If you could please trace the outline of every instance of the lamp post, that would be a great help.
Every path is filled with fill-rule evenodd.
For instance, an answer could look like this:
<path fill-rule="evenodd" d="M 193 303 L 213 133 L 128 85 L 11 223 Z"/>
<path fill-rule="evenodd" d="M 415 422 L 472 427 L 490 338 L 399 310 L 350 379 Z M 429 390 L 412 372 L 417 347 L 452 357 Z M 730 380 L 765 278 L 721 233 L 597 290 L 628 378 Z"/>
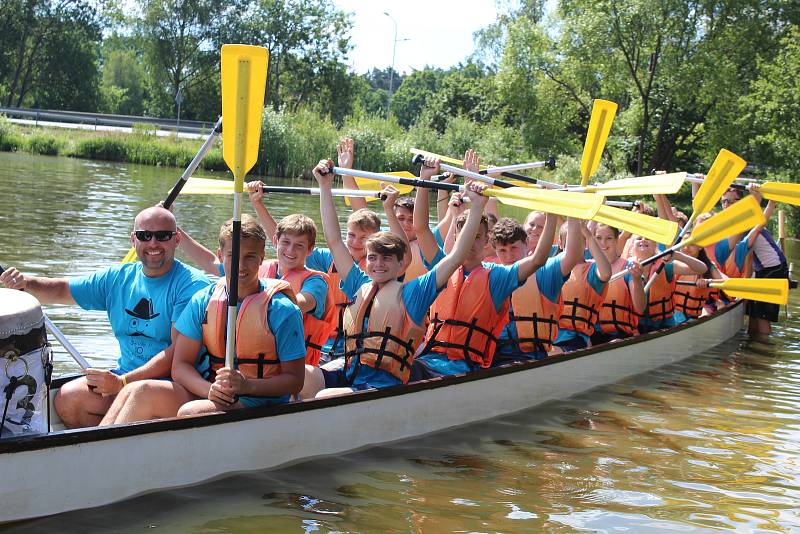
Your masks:
<path fill-rule="evenodd" d="M 396 45 L 398 41 L 397 35 L 398 27 L 396 21 L 386 10 L 383 14 L 390 18 L 394 25 L 394 32 L 393 47 L 392 60 L 390 72 L 389 91 L 389 95 L 387 107 L 387 119 L 390 113 L 390 108 L 393 92 L 393 79 L 394 69 L 396 54 Z M 400 39 L 399 41 L 407 41 L 410 39 Z"/>

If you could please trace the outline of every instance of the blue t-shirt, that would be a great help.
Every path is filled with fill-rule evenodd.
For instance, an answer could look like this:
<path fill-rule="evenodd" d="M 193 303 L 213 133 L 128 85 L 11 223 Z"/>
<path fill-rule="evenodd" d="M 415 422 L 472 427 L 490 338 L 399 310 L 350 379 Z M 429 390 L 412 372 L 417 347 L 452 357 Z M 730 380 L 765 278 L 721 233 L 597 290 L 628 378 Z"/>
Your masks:
<path fill-rule="evenodd" d="M 495 310 L 499 311 L 506 299 L 510 297 L 511 293 L 521 285 L 518 276 L 519 261 L 509 266 L 492 263 L 483 262 L 481 266 L 490 270 L 489 277 L 489 290 Z M 431 352 L 417 357 L 427 366 L 440 374 L 447 375 L 466 373 L 475 367 L 474 363 L 463 360 L 450 360 L 446 354 Z M 440 248 L 435 259 L 435 264 L 440 260 L 439 256 L 444 257 Z M 464 277 L 468 276 L 468 272 L 464 271 Z"/>
<path fill-rule="evenodd" d="M 442 289 L 436 287 L 436 273 L 434 269 L 410 281 L 403 284 L 401 295 L 405 308 L 414 323 L 421 325 L 430 307 Z M 361 366 L 353 382 L 353 386 L 366 385 L 370 387 L 380 388 L 400 384 L 400 380 L 383 370 L 365 366 Z M 347 277 L 341 282 L 341 288 L 350 300 L 354 298 L 361 287 L 373 280 L 354 263 Z M 357 362 L 353 358 L 346 372 L 349 379 L 355 369 Z"/>
<path fill-rule="evenodd" d="M 278 293 L 270 300 L 267 310 L 267 325 L 274 336 L 278 359 L 283 362 L 305 358 L 306 352 L 302 319 L 302 315 L 298 307 L 287 297 L 282 293 Z M 202 341 L 202 325 L 205 318 L 207 306 L 215 290 L 215 286 L 210 286 L 199 291 L 193 296 L 174 326 L 179 333 L 196 341 Z M 205 376 L 210 367 L 210 363 L 204 346 L 196 361 L 195 366 L 200 374 Z M 289 402 L 289 395 L 274 398 L 277 401 Z M 265 284 L 260 281 L 260 289 L 264 290 Z"/>
<path fill-rule="evenodd" d="M 327 273 L 333 263 L 333 256 L 330 250 L 326 248 L 315 247 L 311 254 L 306 259 L 305 263 L 306 267 L 310 269 Z"/>
<path fill-rule="evenodd" d="M 590 286 L 598 295 L 602 293 L 606 283 L 599 279 L 597 272 L 597 264 L 593 262 L 587 273 L 587 279 Z M 589 336 L 570 329 L 566 329 L 559 327 L 558 335 L 554 343 L 557 344 L 563 343 L 580 336 L 585 341 L 588 347 L 589 340 Z"/>
<path fill-rule="evenodd" d="M 752 249 L 748 246 L 747 239 L 747 235 L 735 244 L 733 254 L 734 252 L 734 261 L 737 268 L 741 273 L 744 270 L 745 262 Z M 716 243 L 715 248 L 715 256 L 720 265 L 718 266 L 722 268 L 729 258 L 731 253 L 730 246 L 728 239 L 724 239 Z"/>
<path fill-rule="evenodd" d="M 160 277 L 148 277 L 143 273 L 141 262 L 116 265 L 90 275 L 73 278 L 69 282 L 69 290 L 76 303 L 84 309 L 106 311 L 114 334 L 120 346 L 120 355 L 116 368 L 123 374 L 140 367 L 171 344 L 171 327 L 178 319 L 193 294 L 211 284 L 210 280 L 200 271 L 175 260 L 170 272 Z"/>
<path fill-rule="evenodd" d="M 535 282 L 541 295 L 553 303 L 557 303 L 564 283 L 569 279 L 569 276 L 564 276 L 561 271 L 561 262 L 563 258 L 563 252 L 554 258 L 549 258 L 543 266 L 535 272 Z M 516 344 L 504 343 L 499 343 L 497 353 L 508 356 L 520 356 L 533 359 L 542 357 L 547 355 L 536 352 L 521 352 Z M 517 339 L 519 338 L 515 323 L 509 322 L 504 328 L 499 336 L 500 340 Z M 512 308 L 509 312 L 513 312 Z"/>

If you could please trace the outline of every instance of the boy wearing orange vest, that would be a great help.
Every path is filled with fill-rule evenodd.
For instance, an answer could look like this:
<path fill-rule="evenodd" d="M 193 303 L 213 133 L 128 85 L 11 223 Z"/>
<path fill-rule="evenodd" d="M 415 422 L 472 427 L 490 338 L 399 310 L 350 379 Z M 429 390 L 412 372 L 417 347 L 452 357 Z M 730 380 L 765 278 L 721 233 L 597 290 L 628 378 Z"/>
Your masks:
<path fill-rule="evenodd" d="M 563 248 L 571 238 L 580 241 L 580 249 L 584 251 L 584 241 L 587 245 L 593 259 L 588 261 L 582 253 L 580 260 L 572 270 L 569 279 L 561 290 L 564 306 L 559 323 L 559 334 L 554 344 L 566 352 L 582 349 L 590 346 L 590 338 L 594 331 L 607 289 L 607 283 L 611 275 L 611 265 L 607 258 L 584 222 L 579 222 L 576 228 L 563 224 L 560 235 L 560 243 Z"/>
<path fill-rule="evenodd" d="M 263 229 L 254 218 L 242 216 L 238 286 L 240 300 L 236 328 L 236 368 L 224 367 L 227 323 L 227 291 L 230 269 L 232 242 L 232 221 L 227 221 L 221 228 L 217 254 L 227 273 L 216 285 L 196 292 L 175 325 L 177 333 L 172 368 L 172 381 L 150 380 L 132 383 L 120 394 L 101 424 L 117 424 L 148 419 L 199 414 L 288 402 L 303 386 L 305 353 L 302 317 L 288 281 L 258 278 L 258 271 L 263 261 L 266 236 Z"/>
<path fill-rule="evenodd" d="M 519 288 L 511 294 L 509 321 L 501 333 L 492 367 L 515 361 L 544 358 L 553 350 L 552 345 L 558 335 L 558 322 L 563 308 L 561 290 L 575 264 L 580 260 L 582 252 L 579 240 L 573 239 L 568 242 L 566 250 L 554 257 L 548 258 L 545 264 Z M 490 238 L 498 258 L 503 265 L 511 265 L 527 256 L 529 236 L 518 222 L 508 217 L 499 220 L 490 233 Z M 534 235 L 533 250 L 541 239 L 545 244 L 553 242 L 557 217 L 549 214 L 543 222 L 542 229 Z M 573 226 L 579 224 L 575 219 Z"/>
<path fill-rule="evenodd" d="M 272 244 L 276 251 L 276 260 L 266 260 L 259 269 L 259 278 L 285 279 L 289 282 L 294 292 L 297 304 L 303 314 L 307 349 L 306 363 L 318 366 L 323 346 L 336 327 L 337 323 L 334 289 L 327 273 L 306 268 L 305 263 L 314 250 L 316 241 L 316 226 L 313 220 L 302 214 L 291 214 L 278 222 L 272 236 Z M 215 254 L 183 232 L 182 246 L 185 253 L 209 274 L 224 275 L 224 270 L 221 262 Z"/>
<path fill-rule="evenodd" d="M 353 260 L 341 239 L 338 221 L 330 191 L 332 178 L 327 161 L 323 160 L 313 171 L 321 189 L 320 204 L 324 231 L 337 267 L 343 279 L 342 288 L 351 300 L 344 313 L 345 368 L 337 370 L 320 369 L 307 366 L 307 379 L 300 398 L 323 397 L 371 388 L 382 388 L 408 382 L 416 352 L 425 330 L 428 309 L 449 278 L 467 254 L 480 222 L 482 209 L 488 199 L 479 193 L 486 187 L 481 184 L 470 184 L 468 194 L 473 202 L 462 236 L 451 254 L 447 256 L 435 267 L 421 276 L 402 283 L 397 280 L 405 267 L 404 257 L 408 254 L 405 232 L 389 217 L 395 232 L 380 232 L 367 239 L 366 271 L 362 271 Z M 385 205 L 389 210 L 397 197 L 397 190 L 387 187 Z"/>
<path fill-rule="evenodd" d="M 488 223 L 484 217 L 482 223 L 461 266 L 449 279 L 446 287 L 435 301 L 430 311 L 431 323 L 426 334 L 425 345 L 415 364 L 415 378 L 458 374 L 491 366 L 498 337 L 508 320 L 509 297 L 524 281 L 546 262 L 549 246 L 538 246 L 535 253 L 509 266 L 482 262 L 488 239 Z M 418 238 L 426 263 L 433 266 L 444 257 L 444 252 L 438 245 L 428 225 L 428 189 L 418 187 L 414 220 Z M 465 155 L 464 167 L 477 172 L 480 158 L 470 149 Z M 428 179 L 438 171 L 438 163 L 427 159 L 421 171 L 421 178 Z M 463 231 L 466 220 L 462 214 L 455 223 L 457 233 Z"/>

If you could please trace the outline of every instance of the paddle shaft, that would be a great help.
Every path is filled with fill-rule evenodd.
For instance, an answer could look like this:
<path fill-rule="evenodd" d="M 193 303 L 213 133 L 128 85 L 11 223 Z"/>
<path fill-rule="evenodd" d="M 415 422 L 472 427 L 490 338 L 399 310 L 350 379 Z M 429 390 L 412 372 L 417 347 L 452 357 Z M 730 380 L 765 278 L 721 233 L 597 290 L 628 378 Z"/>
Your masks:
<path fill-rule="evenodd" d="M 45 326 L 58 341 L 82 369 L 86 369 L 91 367 L 90 363 L 83 357 L 54 323 L 49 318 L 42 310 Z M 0 267 L 0 274 L 2 274 L 5 270 L 1 264 Z"/>
<path fill-rule="evenodd" d="M 497 179 L 478 173 L 470 171 L 457 167 L 442 163 L 440 163 L 440 169 L 462 176 L 483 182 L 495 186 L 503 188 L 507 188 L 516 187 L 512 183 Z M 412 160 L 412 164 L 422 164 L 425 158 L 420 154 L 416 154 Z"/>
<path fill-rule="evenodd" d="M 302 194 L 309 195 L 320 195 L 320 188 L 307 188 L 280 186 L 263 186 L 263 191 L 270 193 Z M 331 189 L 333 196 L 343 196 L 369 198 L 380 198 L 381 196 L 380 191 L 351 190 L 350 189 Z"/>
<path fill-rule="evenodd" d="M 417 187 L 422 187 L 432 189 L 451 191 L 463 191 L 464 186 L 456 184 L 430 181 L 397 177 L 395 176 L 353 169 L 349 169 L 333 166 L 330 170 L 337 174 L 346 175 L 391 183 L 395 183 Z"/>
<path fill-rule="evenodd" d="M 686 180 L 689 182 L 699 184 L 703 184 L 705 180 L 699 177 L 695 174 L 687 174 Z M 743 184 L 733 183 L 728 187 L 735 189 L 743 191 L 747 190 L 747 185 Z"/>
<path fill-rule="evenodd" d="M 221 134 L 222 130 L 222 118 L 220 115 L 212 131 L 207 138 L 184 172 L 174 186 L 164 203 L 164 208 L 169 209 L 172 205 L 184 186 L 206 155 L 210 150 L 214 143 Z"/>

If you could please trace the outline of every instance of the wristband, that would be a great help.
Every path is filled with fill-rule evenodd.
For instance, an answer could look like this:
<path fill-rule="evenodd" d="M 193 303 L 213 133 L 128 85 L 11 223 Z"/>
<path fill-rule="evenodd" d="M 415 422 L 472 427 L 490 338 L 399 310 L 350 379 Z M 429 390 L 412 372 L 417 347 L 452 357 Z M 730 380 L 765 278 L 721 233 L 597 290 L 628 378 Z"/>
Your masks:
<path fill-rule="evenodd" d="M 123 374 L 124 375 L 120 375 L 121 380 L 122 384 L 122 387 L 125 387 L 127 384 L 127 380 L 125 375 Z"/>

